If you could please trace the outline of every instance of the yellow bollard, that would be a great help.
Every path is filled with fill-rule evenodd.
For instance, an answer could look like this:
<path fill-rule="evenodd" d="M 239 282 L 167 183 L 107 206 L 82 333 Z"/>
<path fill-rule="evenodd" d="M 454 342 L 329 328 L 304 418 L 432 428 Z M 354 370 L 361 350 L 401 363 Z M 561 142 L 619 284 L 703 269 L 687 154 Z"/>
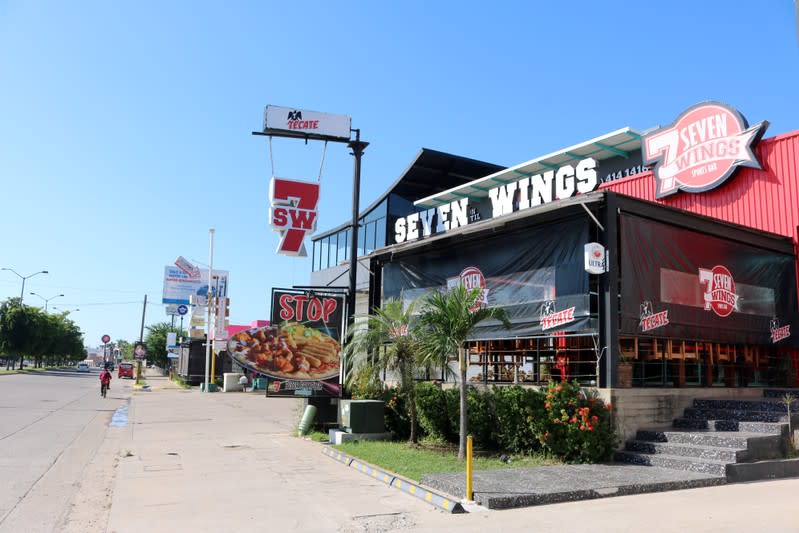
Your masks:
<path fill-rule="evenodd" d="M 466 500 L 473 501 L 473 487 L 472 483 L 473 465 L 472 459 L 473 439 L 471 435 L 468 435 L 466 442 Z"/>

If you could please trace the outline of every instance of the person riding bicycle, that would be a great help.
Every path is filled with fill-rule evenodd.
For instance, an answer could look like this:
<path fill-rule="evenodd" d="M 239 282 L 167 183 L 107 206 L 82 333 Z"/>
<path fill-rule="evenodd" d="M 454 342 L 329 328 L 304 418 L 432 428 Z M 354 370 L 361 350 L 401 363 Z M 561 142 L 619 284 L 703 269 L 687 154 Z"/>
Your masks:
<path fill-rule="evenodd" d="M 101 396 L 105 397 L 105 394 L 110 385 L 110 382 L 112 378 L 111 372 L 107 368 L 103 368 L 100 374 L 101 390 Z"/>

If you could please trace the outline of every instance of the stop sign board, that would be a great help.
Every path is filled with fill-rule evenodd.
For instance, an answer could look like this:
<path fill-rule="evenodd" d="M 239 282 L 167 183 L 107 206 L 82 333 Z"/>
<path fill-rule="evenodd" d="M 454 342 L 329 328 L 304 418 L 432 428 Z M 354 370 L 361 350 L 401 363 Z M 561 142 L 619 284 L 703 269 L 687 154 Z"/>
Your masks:
<path fill-rule="evenodd" d="M 107 335 L 103 335 L 101 339 L 104 344 L 106 344 L 110 342 L 111 338 L 110 336 L 106 334 Z"/>

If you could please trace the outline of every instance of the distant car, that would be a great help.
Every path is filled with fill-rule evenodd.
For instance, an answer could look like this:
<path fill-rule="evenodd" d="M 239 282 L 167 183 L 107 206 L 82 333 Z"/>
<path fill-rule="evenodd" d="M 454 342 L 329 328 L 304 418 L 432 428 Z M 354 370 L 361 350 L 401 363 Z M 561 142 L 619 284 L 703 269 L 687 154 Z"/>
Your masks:
<path fill-rule="evenodd" d="M 113 371 L 115 368 L 115 366 L 113 362 L 107 362 L 106 365 L 106 367 L 109 372 L 113 372 Z"/>
<path fill-rule="evenodd" d="M 77 366 L 77 372 L 90 372 L 90 370 L 89 365 L 85 362 L 79 362 Z"/>
<path fill-rule="evenodd" d="M 118 378 L 122 378 L 126 377 L 134 380 L 133 364 L 129 363 L 120 363 L 118 370 Z"/>

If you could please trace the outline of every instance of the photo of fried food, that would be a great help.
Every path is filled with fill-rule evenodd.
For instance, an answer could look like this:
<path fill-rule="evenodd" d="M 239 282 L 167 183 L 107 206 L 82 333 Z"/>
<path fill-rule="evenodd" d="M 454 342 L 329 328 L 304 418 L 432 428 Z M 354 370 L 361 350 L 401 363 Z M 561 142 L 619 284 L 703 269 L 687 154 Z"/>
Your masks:
<path fill-rule="evenodd" d="M 337 340 L 317 329 L 293 321 L 281 325 L 242 331 L 235 334 L 228 340 L 228 352 L 239 362 L 265 374 L 285 378 L 304 380 L 318 380 L 328 378 L 339 374 L 339 355 L 341 347 Z"/>

